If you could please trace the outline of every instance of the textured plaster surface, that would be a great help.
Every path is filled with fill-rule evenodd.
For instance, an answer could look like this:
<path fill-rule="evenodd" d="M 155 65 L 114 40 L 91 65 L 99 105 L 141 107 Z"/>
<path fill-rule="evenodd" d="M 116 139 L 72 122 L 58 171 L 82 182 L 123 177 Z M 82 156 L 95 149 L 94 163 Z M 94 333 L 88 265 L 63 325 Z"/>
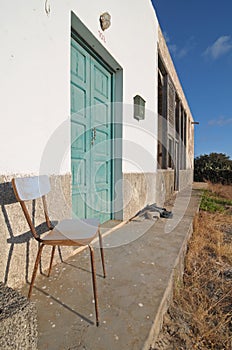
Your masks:
<path fill-rule="evenodd" d="M 123 214 L 123 220 L 127 220 L 134 216 L 137 212 L 147 205 L 155 202 L 155 198 L 156 190 L 155 192 L 156 180 L 156 174 L 152 173 L 123 173 L 123 180 L 124 184 L 123 189 L 123 199 L 124 203 Z"/>
<path fill-rule="evenodd" d="M 157 199 L 157 203 L 159 206 L 163 206 L 165 201 L 169 199 L 173 193 L 174 191 L 174 170 L 158 170 L 157 174 L 156 191 Z"/>
<path fill-rule="evenodd" d="M 187 185 L 189 185 L 193 183 L 193 169 L 189 169 L 185 170 L 180 170 L 179 177 L 180 175 L 180 190 L 184 189 Z"/>
<path fill-rule="evenodd" d="M 174 192 L 174 170 L 168 170 L 164 169 L 166 170 L 158 170 L 157 174 L 156 185 L 156 199 L 157 203 L 159 206 L 163 206 L 165 201 L 169 199 L 172 195 Z M 193 180 L 193 169 L 187 169 L 185 170 L 180 170 L 179 173 L 179 191 L 183 190 L 186 186 L 192 186 Z"/>
<path fill-rule="evenodd" d="M 1 249 L 0 260 L 0 280 L 12 287 L 20 287 L 26 282 L 30 281 L 33 267 L 38 248 L 38 243 L 33 237 L 26 221 L 20 205 L 15 198 L 11 183 L 12 176 L 0 176 L 0 183 L 0 238 Z M 51 192 L 48 196 L 48 208 L 51 219 L 56 222 L 66 217 L 70 217 L 71 213 L 71 195 L 70 193 L 71 179 L 70 175 L 62 176 L 51 176 Z M 32 216 L 35 225 L 39 233 L 43 236 L 47 229 L 45 222 L 41 200 L 37 200 L 30 203 L 28 201 L 28 208 Z M 51 249 L 50 247 L 44 247 L 40 269 L 46 270 L 48 266 Z M 62 248 L 61 252 L 63 258 L 68 257 L 74 249 L 72 247 Z M 55 259 L 55 263 L 61 260 L 57 253 Z"/>

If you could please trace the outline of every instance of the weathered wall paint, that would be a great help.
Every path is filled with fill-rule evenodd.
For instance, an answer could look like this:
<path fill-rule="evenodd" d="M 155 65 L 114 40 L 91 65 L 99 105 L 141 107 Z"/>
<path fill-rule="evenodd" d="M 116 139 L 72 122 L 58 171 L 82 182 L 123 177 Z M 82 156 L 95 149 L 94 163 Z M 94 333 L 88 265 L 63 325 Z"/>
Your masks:
<path fill-rule="evenodd" d="M 132 110 L 124 115 L 124 138 L 132 142 L 138 142 L 136 135 L 131 134 L 126 124 L 141 127 L 147 132 L 155 133 L 157 102 L 156 82 L 157 50 L 157 30 L 158 26 L 155 13 L 149 0 L 136 0 L 132 3 L 121 0 L 117 1 L 99 0 L 90 4 L 84 0 L 47 1 L 50 8 L 50 14 L 45 13 L 45 1 L 38 0 L 24 1 L 0 2 L 0 37 L 2 52 L 0 59 L 0 67 L 1 118 L 0 139 L 1 149 L 6 150 L 1 154 L 0 174 L 26 173 L 39 173 L 41 160 L 44 156 L 44 152 L 47 144 L 56 130 L 62 125 L 62 146 L 60 140 L 60 133 L 56 143 L 57 155 L 60 151 L 59 167 L 55 164 L 47 167 L 47 173 L 54 174 L 64 174 L 70 171 L 70 124 L 64 122 L 70 119 L 70 52 L 71 10 L 77 16 L 101 43 L 121 65 L 123 69 L 124 78 L 123 103 L 131 105 L 136 94 L 140 94 L 146 101 L 146 108 L 153 113 L 147 113 L 145 120 L 139 123 L 134 119 Z M 99 16 L 106 11 L 110 13 L 112 20 L 112 26 L 103 33 L 100 27 Z M 123 171 L 128 172 L 132 171 L 130 164 L 127 160 L 127 151 L 125 147 L 123 157 Z M 155 150 L 155 140 L 152 144 L 144 138 L 143 143 L 145 148 L 149 151 Z M 150 163 L 146 162 L 144 171 L 151 171 Z"/>
<path fill-rule="evenodd" d="M 158 47 L 166 68 L 173 82 L 178 95 L 180 99 L 184 109 L 187 115 L 187 130 L 186 151 L 187 149 L 186 163 L 187 169 L 193 169 L 194 151 L 194 127 L 191 123 L 193 122 L 193 118 L 188 102 L 186 98 L 180 82 L 174 65 L 169 52 L 165 39 L 163 35 L 160 27 L 158 27 Z"/>

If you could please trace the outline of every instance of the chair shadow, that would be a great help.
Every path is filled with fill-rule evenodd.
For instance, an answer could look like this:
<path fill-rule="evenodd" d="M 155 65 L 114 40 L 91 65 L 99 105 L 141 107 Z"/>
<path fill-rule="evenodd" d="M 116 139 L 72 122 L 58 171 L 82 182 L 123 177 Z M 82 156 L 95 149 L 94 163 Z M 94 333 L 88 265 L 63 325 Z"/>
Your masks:
<path fill-rule="evenodd" d="M 9 235 L 9 238 L 7 239 L 7 243 L 10 244 L 5 271 L 3 283 L 7 284 L 10 270 L 10 267 L 14 251 L 15 245 L 20 244 L 25 244 L 26 248 L 26 261 L 25 282 L 29 284 L 29 267 L 30 247 L 30 243 L 34 238 L 30 230 L 27 231 L 20 235 L 15 236 L 8 215 L 7 210 L 7 206 L 18 202 L 15 196 L 12 186 L 11 182 L 0 183 L 0 204 L 2 212 Z M 44 233 L 49 231 L 49 230 L 45 221 L 36 227 L 39 236 Z M 32 208 L 32 216 L 33 224 L 35 220 L 36 208 L 35 201 L 33 201 Z M 60 249 L 58 250 L 61 261 L 63 261 Z M 43 275 L 41 261 L 40 263 L 40 273 Z M 39 247 L 39 241 L 38 243 L 38 249 Z M 19 207 L 19 212 L 21 210 Z"/>
<path fill-rule="evenodd" d="M 92 274 L 91 270 L 86 269 L 82 267 L 74 265 L 74 264 L 64 261 L 63 262 L 63 263 L 74 268 L 82 271 L 87 272 L 90 274 Z M 96 276 L 100 277 L 104 279 L 104 276 L 99 273 L 96 273 Z"/>
<path fill-rule="evenodd" d="M 94 322 L 87 318 L 87 317 L 76 311 L 75 310 L 53 296 L 40 288 L 34 286 L 35 289 L 42 293 L 46 296 L 53 300 L 53 301 L 57 303 L 69 311 L 73 313 L 91 325 L 94 325 Z"/>

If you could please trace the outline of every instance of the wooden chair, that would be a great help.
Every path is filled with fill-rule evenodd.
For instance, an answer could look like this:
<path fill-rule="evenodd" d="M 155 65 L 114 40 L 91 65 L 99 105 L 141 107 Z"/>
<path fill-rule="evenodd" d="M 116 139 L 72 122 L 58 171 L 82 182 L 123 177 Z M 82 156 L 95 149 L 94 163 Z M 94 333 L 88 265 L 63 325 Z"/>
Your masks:
<path fill-rule="evenodd" d="M 90 252 L 92 276 L 93 291 L 95 304 L 96 322 L 97 326 L 99 325 L 98 306 L 98 300 L 96 282 L 96 272 L 94 258 L 94 251 L 91 243 L 98 234 L 100 247 L 100 248 L 104 279 L 106 275 L 105 270 L 103 246 L 99 226 L 99 221 L 96 219 L 84 219 L 80 220 L 76 219 L 67 219 L 63 220 L 53 227 L 49 218 L 46 201 L 46 197 L 45 197 L 50 190 L 50 182 L 48 176 L 44 175 L 42 176 L 38 176 L 12 179 L 12 184 L 17 200 L 19 201 L 34 238 L 40 243 L 40 245 L 35 262 L 32 278 L 28 295 L 30 299 L 43 248 L 47 245 L 52 246 L 51 256 L 48 274 L 50 276 L 56 246 L 88 246 Z M 43 207 L 46 221 L 49 231 L 42 239 L 37 232 L 25 202 L 36 199 L 38 198 L 42 198 Z"/>

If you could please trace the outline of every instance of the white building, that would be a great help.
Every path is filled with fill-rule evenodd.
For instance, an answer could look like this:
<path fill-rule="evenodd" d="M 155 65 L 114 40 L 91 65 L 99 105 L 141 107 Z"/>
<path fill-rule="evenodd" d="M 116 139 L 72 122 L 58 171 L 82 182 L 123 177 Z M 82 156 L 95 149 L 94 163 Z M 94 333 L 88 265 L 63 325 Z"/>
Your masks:
<path fill-rule="evenodd" d="M 0 82 L 1 104 L 1 117 L 0 140 L 1 145 L 0 182 L 2 212 L 0 218 L 0 224 L 2 228 L 1 245 L 3 252 L 0 272 L 2 279 L 16 285 L 25 277 L 19 277 L 17 271 L 22 271 L 22 266 L 26 264 L 24 245 L 28 244 L 28 239 L 19 246 L 14 238 L 28 231 L 18 205 L 13 200 L 10 183 L 12 177 L 46 173 L 52 176 L 53 191 L 66 207 L 65 214 L 72 208 L 73 214 L 82 217 L 99 216 L 102 222 L 111 219 L 126 220 L 147 204 L 155 202 L 161 204 L 174 190 L 179 190 L 192 180 L 193 168 L 193 120 L 150 0 L 119 1 L 101 0 L 94 2 L 67 0 L 58 1 L 46 0 L 15 1 L 1 2 L 0 7 L 1 77 Z M 55 203 L 54 216 L 62 216 L 65 212 Z M 16 246 L 11 250 L 9 244 Z M 106 30 L 103 25 L 110 25 Z"/>

